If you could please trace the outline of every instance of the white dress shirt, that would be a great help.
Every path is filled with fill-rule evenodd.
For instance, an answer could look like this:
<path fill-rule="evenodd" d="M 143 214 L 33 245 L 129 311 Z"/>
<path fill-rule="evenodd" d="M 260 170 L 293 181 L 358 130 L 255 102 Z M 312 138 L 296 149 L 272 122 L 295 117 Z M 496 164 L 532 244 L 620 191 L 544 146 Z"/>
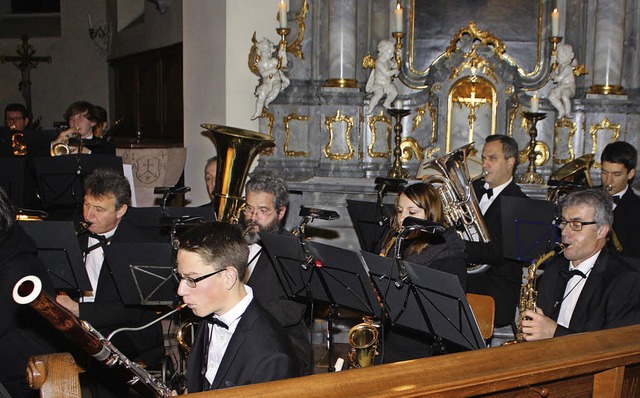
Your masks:
<path fill-rule="evenodd" d="M 590 273 L 601 251 L 599 251 L 581 263 L 578 267 L 574 267 L 572 262 L 570 262 L 569 270 L 577 269 L 587 276 L 584 278 L 578 275 L 574 275 L 567 283 L 561 304 L 557 322 L 560 326 L 569 327 L 573 312 L 582 291 L 586 283 Z"/>
<path fill-rule="evenodd" d="M 85 255 L 85 266 L 92 288 L 92 292 L 84 292 L 81 302 L 94 302 L 98 287 L 98 283 L 101 270 L 104 260 L 104 251 L 101 245 Z M 89 248 L 95 245 L 99 244 L 99 240 L 89 236 L 87 246 Z M 117 229 L 117 225 L 114 229 L 102 235 L 108 239 L 112 237 Z M 111 242 L 107 242 L 108 245 Z"/>
<path fill-rule="evenodd" d="M 509 185 L 514 178 L 510 178 L 507 182 L 498 186 L 493 188 L 493 192 L 491 198 L 488 198 L 486 193 L 479 199 L 479 206 L 483 216 L 489 207 L 501 192 L 501 191 L 505 189 L 507 185 Z M 484 183 L 485 189 L 489 189 L 488 183 Z"/>

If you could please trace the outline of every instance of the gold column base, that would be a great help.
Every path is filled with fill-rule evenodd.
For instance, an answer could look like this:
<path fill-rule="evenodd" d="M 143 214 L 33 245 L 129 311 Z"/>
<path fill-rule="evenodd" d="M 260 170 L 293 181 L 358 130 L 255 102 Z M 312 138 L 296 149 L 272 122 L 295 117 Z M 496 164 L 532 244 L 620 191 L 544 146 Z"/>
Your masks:
<path fill-rule="evenodd" d="M 357 80 L 353 79 L 333 78 L 331 79 L 327 79 L 325 86 L 328 87 L 351 88 L 357 88 Z"/>
<path fill-rule="evenodd" d="M 544 180 L 543 176 L 539 173 L 535 172 L 527 172 L 523 174 L 520 177 L 518 182 L 522 184 L 541 184 L 545 181 Z"/>
<path fill-rule="evenodd" d="M 592 94 L 616 95 L 624 95 L 625 93 L 622 86 L 618 85 L 592 85 L 589 93 Z"/>

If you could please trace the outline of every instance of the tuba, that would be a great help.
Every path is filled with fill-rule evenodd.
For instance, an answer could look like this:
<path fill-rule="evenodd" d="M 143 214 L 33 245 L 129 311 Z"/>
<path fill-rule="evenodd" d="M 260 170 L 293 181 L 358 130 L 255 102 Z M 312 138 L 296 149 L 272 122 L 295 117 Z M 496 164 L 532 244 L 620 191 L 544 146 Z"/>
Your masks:
<path fill-rule="evenodd" d="M 423 180 L 426 183 L 433 184 L 442 200 L 443 209 L 447 223 L 462 228 L 461 234 L 464 240 L 479 242 L 490 242 L 491 238 L 482 216 L 472 185 L 473 180 L 484 177 L 484 173 L 472 179 L 469 173 L 466 161 L 470 152 L 475 149 L 472 142 L 431 161 L 420 167 L 424 170 L 431 168 L 442 173 L 431 175 Z M 467 268 L 467 273 L 477 273 L 485 271 L 490 265 L 472 265 Z"/>
<path fill-rule="evenodd" d="M 371 319 L 365 317 L 363 322 L 356 325 L 351 328 L 348 334 L 348 342 L 351 346 L 351 350 L 349 357 L 351 367 L 356 368 L 362 368 L 371 366 L 377 353 L 378 337 L 378 330 L 374 325 Z"/>
<path fill-rule="evenodd" d="M 247 130 L 213 124 L 201 124 L 207 131 L 201 132 L 213 141 L 217 150 L 217 169 L 216 182 L 213 194 L 213 203 L 218 219 L 224 222 L 237 223 L 243 206 L 243 190 L 252 162 L 261 151 L 275 146 L 273 137 Z"/>

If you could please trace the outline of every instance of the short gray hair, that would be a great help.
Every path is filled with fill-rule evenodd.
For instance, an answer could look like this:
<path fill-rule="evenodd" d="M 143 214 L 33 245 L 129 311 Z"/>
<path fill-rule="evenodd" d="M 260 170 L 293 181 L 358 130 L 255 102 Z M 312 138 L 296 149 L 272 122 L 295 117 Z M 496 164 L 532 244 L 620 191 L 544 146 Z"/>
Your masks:
<path fill-rule="evenodd" d="M 279 210 L 284 206 L 288 206 L 289 201 L 288 186 L 284 180 L 276 176 L 271 172 L 266 171 L 254 174 L 246 184 L 246 192 L 265 192 L 273 194 L 274 198 L 274 209 Z"/>
<path fill-rule="evenodd" d="M 586 205 L 595 209 L 595 215 L 594 220 L 598 226 L 606 225 L 611 226 L 613 222 L 613 203 L 611 195 L 600 188 L 591 188 L 570 193 L 563 198 L 560 203 L 560 209 L 564 209 L 567 207 Z"/>

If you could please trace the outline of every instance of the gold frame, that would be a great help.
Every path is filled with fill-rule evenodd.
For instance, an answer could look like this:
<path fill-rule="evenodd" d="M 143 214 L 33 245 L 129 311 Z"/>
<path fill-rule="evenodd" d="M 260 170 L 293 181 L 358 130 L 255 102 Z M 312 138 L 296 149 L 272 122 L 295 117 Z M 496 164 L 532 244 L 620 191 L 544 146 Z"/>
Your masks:
<path fill-rule="evenodd" d="M 353 158 L 355 151 L 350 139 L 351 130 L 353 129 L 354 123 L 353 117 L 349 117 L 341 113 L 339 108 L 335 116 L 330 116 L 325 118 L 325 125 L 327 128 L 329 135 L 329 139 L 327 144 L 322 151 L 326 158 L 333 160 L 349 160 Z M 346 123 L 347 127 L 345 133 L 345 139 L 349 152 L 347 153 L 333 153 L 331 150 L 334 138 L 333 124 L 342 122 Z"/>
<path fill-rule="evenodd" d="M 308 157 L 310 152 L 302 151 L 290 151 L 289 148 L 290 133 L 290 128 L 289 123 L 293 120 L 303 121 L 307 122 L 309 120 L 309 116 L 301 115 L 291 113 L 283 118 L 283 123 L 285 132 L 284 155 L 290 157 Z"/>
<path fill-rule="evenodd" d="M 553 165 L 560 165 L 568 163 L 575 159 L 575 150 L 573 146 L 573 141 L 575 134 L 577 130 L 577 122 L 570 122 L 567 118 L 563 118 L 560 120 L 556 120 L 554 124 L 554 138 L 553 161 Z M 570 129 L 567 143 L 569 152 L 569 158 L 565 158 L 563 159 L 559 158 L 557 153 L 559 145 L 559 128 L 568 128 Z"/>
<path fill-rule="evenodd" d="M 450 88 L 447 99 L 447 127 L 445 149 L 446 154 L 451 151 L 451 132 L 452 114 L 453 106 L 458 104 L 461 108 L 463 104 L 458 101 L 453 97 L 459 87 L 463 87 L 469 84 L 473 85 L 470 92 L 475 93 L 475 85 L 479 83 L 479 81 L 491 89 L 491 129 L 488 135 L 494 135 L 497 127 L 497 93 L 494 85 L 488 80 L 482 77 L 474 76 L 467 76 L 457 80 Z M 464 105 L 470 109 L 469 119 L 473 118 L 475 109 L 478 106 L 472 101 L 471 106 Z M 469 127 L 469 135 L 468 143 L 474 142 L 474 132 L 472 122 Z"/>
<path fill-rule="evenodd" d="M 384 115 L 383 111 L 381 110 L 379 115 L 374 115 L 369 117 L 369 122 L 368 122 L 371 133 L 371 141 L 367 148 L 368 155 L 373 158 L 390 158 L 391 154 L 391 132 L 392 128 L 391 117 L 387 115 Z M 385 139 L 388 148 L 387 152 L 378 152 L 374 151 L 374 147 L 377 139 L 377 128 L 375 124 L 379 122 L 387 124 Z"/>
<path fill-rule="evenodd" d="M 621 128 L 620 124 L 611 123 L 606 116 L 600 123 L 591 126 L 589 131 L 592 141 L 592 153 L 595 155 L 597 152 L 597 137 L 600 130 L 613 130 L 613 138 L 611 142 L 617 141 L 620 135 Z M 592 168 L 598 169 L 601 168 L 601 164 L 597 160 L 593 162 Z"/>

